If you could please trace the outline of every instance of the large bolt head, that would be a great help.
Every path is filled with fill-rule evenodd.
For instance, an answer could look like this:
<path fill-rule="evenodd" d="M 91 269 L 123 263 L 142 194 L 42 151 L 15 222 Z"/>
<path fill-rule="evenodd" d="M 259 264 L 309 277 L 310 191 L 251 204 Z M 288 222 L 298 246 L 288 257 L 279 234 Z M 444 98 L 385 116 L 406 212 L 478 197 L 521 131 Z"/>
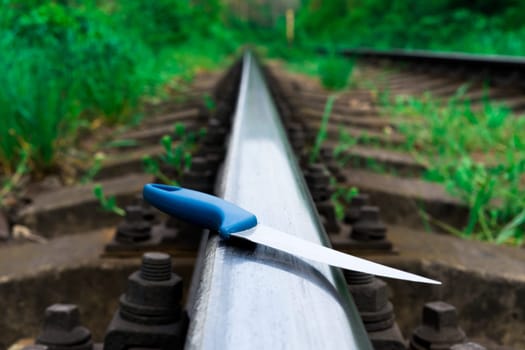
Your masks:
<path fill-rule="evenodd" d="M 78 308 L 76 305 L 68 304 L 54 304 L 46 309 L 42 334 L 37 337 L 37 344 L 49 345 L 51 348 L 58 345 L 63 346 L 67 345 L 86 344 L 86 348 L 90 348 L 91 344 L 91 333 L 85 328 L 80 325 L 80 321 Z"/>
<path fill-rule="evenodd" d="M 72 304 L 54 304 L 46 309 L 45 316 L 45 326 L 65 330 L 70 330 L 79 325 L 79 311 L 77 306 Z"/>
<path fill-rule="evenodd" d="M 137 205 L 130 205 L 125 207 L 125 220 L 128 222 L 139 222 L 143 220 L 143 209 L 141 206 Z"/>
<path fill-rule="evenodd" d="M 361 208 L 367 204 L 370 197 L 366 194 L 358 194 L 352 198 L 350 203 L 345 213 L 345 222 L 349 224 L 353 224 L 360 218 L 361 214 Z"/>
<path fill-rule="evenodd" d="M 366 205 L 361 207 L 361 216 L 362 220 L 370 221 L 371 222 L 379 222 L 380 220 L 380 210 L 378 207 Z"/>
<path fill-rule="evenodd" d="M 191 170 L 195 172 L 202 173 L 209 172 L 210 170 L 210 166 L 207 159 L 203 157 L 194 157 L 191 162 Z"/>
<path fill-rule="evenodd" d="M 353 224 L 351 232 L 351 237 L 357 240 L 367 241 L 368 240 L 379 240 L 385 238 L 387 229 L 384 223 L 380 220 L 379 211 L 379 207 L 369 206 L 362 206 L 360 210 L 359 218 Z"/>
<path fill-rule="evenodd" d="M 416 328 L 412 334 L 411 341 L 411 348 L 418 349 L 448 349 L 455 344 L 462 343 L 466 338 L 463 330 L 457 326 L 457 314 L 456 310 L 453 306 L 441 301 L 436 301 L 425 304 L 422 315 L 422 325 Z"/>
<path fill-rule="evenodd" d="M 438 331 L 446 327 L 457 327 L 458 324 L 457 319 L 457 312 L 455 307 L 447 303 L 440 301 L 430 302 L 426 304 L 423 309 L 423 315 L 422 319 L 423 325 L 431 327 Z"/>

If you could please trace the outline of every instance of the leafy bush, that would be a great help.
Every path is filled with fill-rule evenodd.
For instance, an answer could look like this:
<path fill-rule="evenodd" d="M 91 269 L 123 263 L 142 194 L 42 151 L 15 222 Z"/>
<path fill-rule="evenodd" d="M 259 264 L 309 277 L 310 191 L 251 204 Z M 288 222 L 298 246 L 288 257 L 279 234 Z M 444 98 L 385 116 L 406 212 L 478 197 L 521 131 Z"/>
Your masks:
<path fill-rule="evenodd" d="M 28 154 L 28 171 L 40 173 L 56 170 L 62 152 L 73 145 L 79 129 L 90 125 L 94 119 L 101 119 L 108 123 L 129 123 L 135 118 L 141 97 L 157 92 L 157 87 L 172 79 L 173 75 L 193 74 L 195 67 L 204 62 L 210 67 L 235 44 L 221 45 L 230 39 L 217 25 L 221 9 L 218 1 L 192 3 L 169 0 L 149 1 L 128 1 L 120 0 L 109 2 L 63 0 L 59 1 L 13 0 L 0 0 L 0 114 L 0 175 L 7 176 L 13 173 L 24 152 Z M 212 44 L 215 36 L 219 38 L 216 44 L 208 45 L 217 53 L 215 57 L 207 57 L 191 38 L 204 38 Z M 191 49 L 185 48 L 178 53 L 176 48 L 184 46 L 191 41 Z M 182 54 L 190 56 L 182 61 Z"/>
<path fill-rule="evenodd" d="M 298 10 L 297 30 L 314 42 L 321 44 L 335 44 L 353 47 L 366 47 L 380 49 L 398 48 L 469 52 L 497 54 L 525 55 L 525 46 L 523 41 L 524 27 L 520 16 L 525 8 L 525 3 L 511 0 L 496 2 L 480 0 L 474 1 L 452 0 L 408 1 L 354 0 L 350 1 L 340 0 L 327 1 L 309 0 Z"/>
<path fill-rule="evenodd" d="M 332 55 L 324 59 L 321 59 L 318 67 L 320 79 L 322 84 L 325 88 L 336 90 L 345 88 L 347 85 L 353 69 L 354 64 L 353 60 L 350 60 L 343 57 L 339 57 L 334 55 Z"/>

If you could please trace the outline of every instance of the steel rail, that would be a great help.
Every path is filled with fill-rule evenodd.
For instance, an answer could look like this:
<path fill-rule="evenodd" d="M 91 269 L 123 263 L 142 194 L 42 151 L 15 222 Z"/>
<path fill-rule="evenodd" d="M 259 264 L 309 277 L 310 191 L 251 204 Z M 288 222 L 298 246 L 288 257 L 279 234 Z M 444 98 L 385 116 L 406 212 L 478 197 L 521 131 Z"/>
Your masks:
<path fill-rule="evenodd" d="M 369 56 L 389 58 L 408 59 L 423 59 L 445 61 L 453 63 L 484 64 L 490 64 L 517 68 L 521 68 L 525 67 L 525 61 L 524 57 L 499 55 L 490 55 L 472 54 L 456 52 L 433 51 L 419 50 L 403 50 L 401 49 L 385 50 L 363 49 L 344 49 L 340 51 L 345 54 L 354 55 Z"/>
<path fill-rule="evenodd" d="M 525 79 L 525 59 L 521 57 L 498 55 L 482 55 L 453 52 L 434 52 L 422 50 L 403 50 L 399 49 L 389 50 L 378 50 L 362 48 L 360 49 L 342 49 L 338 51 L 342 55 L 350 57 L 356 57 L 376 59 L 385 59 L 418 64 L 425 64 L 438 68 L 442 66 L 458 70 L 462 70 L 466 73 L 484 77 L 488 77 L 503 78 L 502 83 L 508 82 L 518 86 L 524 87 L 523 77 Z M 326 53 L 326 50 L 322 49 L 319 52 Z"/>
<path fill-rule="evenodd" d="M 358 312 L 349 294 L 341 271 L 326 265 L 303 260 L 265 246 L 240 246 L 234 242 L 221 241 L 217 235 L 209 235 L 201 250 L 199 267 L 196 271 L 188 308 L 190 323 L 186 343 L 186 349 L 324 349 L 372 349 Z M 218 195 L 257 214 L 260 222 L 320 244 L 329 244 L 306 186 L 257 62 L 249 52 L 243 56 L 242 79 L 228 149 L 222 173 L 217 183 Z"/>

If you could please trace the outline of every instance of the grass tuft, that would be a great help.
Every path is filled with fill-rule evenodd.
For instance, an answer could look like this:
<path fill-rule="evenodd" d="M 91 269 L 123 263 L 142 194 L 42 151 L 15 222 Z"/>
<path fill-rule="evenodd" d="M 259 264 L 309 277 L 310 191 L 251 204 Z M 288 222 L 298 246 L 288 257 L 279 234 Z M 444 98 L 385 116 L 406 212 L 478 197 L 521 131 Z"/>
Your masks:
<path fill-rule="evenodd" d="M 388 114 L 398 119 L 399 131 L 407 138 L 403 149 L 413 154 L 415 158 L 425 166 L 427 170 L 424 176 L 428 180 L 442 183 L 449 193 L 462 199 L 469 207 L 470 211 L 467 224 L 462 229 L 462 235 L 502 243 L 519 244 L 523 243 L 525 234 L 525 142 L 525 119 L 511 114 L 506 106 L 493 104 L 486 98 L 481 108 L 473 108 L 469 100 L 462 98 L 465 89 L 461 89 L 456 96 L 443 103 L 429 96 L 421 98 L 399 98 L 387 108 Z M 416 122 L 402 123 L 407 120 Z"/>

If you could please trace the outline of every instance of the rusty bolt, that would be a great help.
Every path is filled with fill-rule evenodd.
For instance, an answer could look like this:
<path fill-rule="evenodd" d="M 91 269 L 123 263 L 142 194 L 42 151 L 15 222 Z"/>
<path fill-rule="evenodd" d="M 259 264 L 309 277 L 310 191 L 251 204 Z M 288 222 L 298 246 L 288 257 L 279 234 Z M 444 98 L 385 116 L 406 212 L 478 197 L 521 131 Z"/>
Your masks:
<path fill-rule="evenodd" d="M 149 222 L 155 223 L 157 220 L 157 213 L 155 209 L 147 202 L 143 199 L 142 195 L 138 195 L 135 200 L 134 204 L 142 208 L 143 214 L 143 219 Z"/>
<path fill-rule="evenodd" d="M 46 309 L 42 333 L 37 338 L 35 343 L 47 346 L 49 350 L 62 350 L 66 349 L 79 350 L 89 350 L 93 349 L 90 331 L 80 324 L 79 313 L 78 306 L 71 304 L 54 304 Z"/>
<path fill-rule="evenodd" d="M 448 327 L 457 327 L 457 313 L 455 307 L 451 305 L 441 301 L 437 301 L 426 304 L 423 310 L 423 324 L 432 328 L 439 331 Z"/>
<path fill-rule="evenodd" d="M 171 257 L 167 254 L 155 252 L 152 252 L 143 254 L 142 264 L 140 270 L 133 273 L 129 276 L 127 292 L 121 296 L 120 301 L 121 308 L 120 313 L 122 317 L 133 322 L 137 322 L 143 324 L 162 324 L 176 322 L 181 316 L 180 301 L 182 297 L 182 279 L 172 272 Z"/>
<path fill-rule="evenodd" d="M 350 292 L 358 309 L 366 329 L 369 332 L 379 331 L 388 329 L 394 325 L 395 319 L 392 305 L 388 299 L 388 290 L 385 282 L 371 275 L 354 272 L 345 273 L 345 274 Z"/>
<path fill-rule="evenodd" d="M 327 177 L 329 176 L 329 172 L 327 170 L 325 165 L 321 163 L 313 163 L 308 166 L 306 170 L 308 174 L 312 176 L 323 177 Z"/>
<path fill-rule="evenodd" d="M 220 145 L 224 142 L 227 132 L 224 126 L 225 122 L 215 118 L 209 120 L 207 128 L 207 132 L 205 137 L 204 142 L 210 145 L 214 145 L 216 146 Z"/>
<path fill-rule="evenodd" d="M 308 166 L 305 172 L 305 179 L 307 183 L 314 201 L 321 202 L 329 199 L 331 193 L 330 178 L 330 174 L 324 164 L 318 163 L 308 165 Z"/>
<path fill-rule="evenodd" d="M 362 194 L 360 193 L 353 197 L 352 198 L 348 208 L 345 213 L 344 221 L 348 224 L 352 224 L 356 222 L 360 218 L 361 214 L 361 208 L 367 205 L 370 197 L 366 194 Z"/>
<path fill-rule="evenodd" d="M 182 279 L 172 272 L 171 257 L 163 253 L 151 252 L 143 255 L 141 268 L 130 275 L 128 281 L 128 288 L 125 294 L 121 295 L 120 302 L 120 307 L 108 327 L 104 341 L 104 350 L 157 349 L 183 349 L 183 336 L 187 326 L 187 318 L 183 312 L 180 303 L 182 296 Z"/>
<path fill-rule="evenodd" d="M 388 290 L 385 282 L 374 277 L 369 283 L 353 284 L 349 284 L 349 287 L 355 302 L 360 312 L 371 312 L 378 311 L 385 307 L 388 302 Z"/>
<path fill-rule="evenodd" d="M 209 172 L 209 165 L 207 159 L 203 157 L 194 157 L 191 162 L 191 170 L 200 173 L 204 173 Z"/>
<path fill-rule="evenodd" d="M 349 285 L 360 284 L 366 284 L 371 282 L 374 277 L 373 275 L 351 270 L 343 270 L 345 279 L 346 281 Z"/>
<path fill-rule="evenodd" d="M 338 233 L 341 229 L 337 220 L 335 209 L 333 203 L 329 200 L 325 200 L 321 201 L 316 199 L 316 207 L 320 215 L 324 220 L 323 225 L 329 234 L 334 234 Z M 312 193 L 312 197 L 316 198 L 316 195 Z"/>
<path fill-rule="evenodd" d="M 352 225 L 351 236 L 353 239 L 361 241 L 377 240 L 386 239 L 386 231 L 387 229 L 383 222 L 380 219 L 380 211 L 378 207 L 372 206 L 362 206 L 361 209 L 360 218 Z"/>
<path fill-rule="evenodd" d="M 462 329 L 458 327 L 457 318 L 457 312 L 454 306 L 441 301 L 425 303 L 422 314 L 422 324 L 414 330 L 410 343 L 411 349 L 448 349 L 455 344 L 462 343 L 465 339 L 465 334 Z"/>
<path fill-rule="evenodd" d="M 130 205 L 125 208 L 126 213 L 124 221 L 117 228 L 115 240 L 121 243 L 133 243 L 145 241 L 151 238 L 152 222 L 145 219 L 144 210 L 140 205 Z"/>
<path fill-rule="evenodd" d="M 142 263 L 140 269 L 140 276 L 144 279 L 150 281 L 165 281 L 171 279 L 172 269 L 171 259 L 168 254 L 153 252 L 143 254 Z"/>
<path fill-rule="evenodd" d="M 181 181 L 184 186 L 203 192 L 209 193 L 213 192 L 215 174 L 210 170 L 211 166 L 211 162 L 208 161 L 208 158 L 202 157 L 195 157 L 192 161 L 191 169 L 185 170 Z"/>

